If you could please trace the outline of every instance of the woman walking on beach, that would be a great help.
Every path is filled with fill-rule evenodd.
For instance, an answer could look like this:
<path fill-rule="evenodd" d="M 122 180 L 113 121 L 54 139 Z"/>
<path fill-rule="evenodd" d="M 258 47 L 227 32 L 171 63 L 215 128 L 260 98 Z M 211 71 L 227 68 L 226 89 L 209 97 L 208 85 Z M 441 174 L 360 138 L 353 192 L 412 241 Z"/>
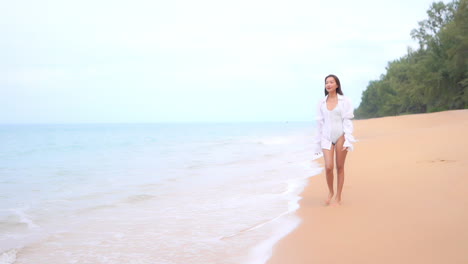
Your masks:
<path fill-rule="evenodd" d="M 328 75 L 325 79 L 325 97 L 320 100 L 317 109 L 317 132 L 314 141 L 317 153 L 323 152 L 325 164 L 326 179 L 329 191 L 328 197 L 325 202 L 328 206 L 334 196 L 336 203 L 340 205 L 342 200 L 342 192 L 344 181 L 344 166 L 347 152 L 353 150 L 352 144 L 355 140 L 352 134 L 353 130 L 353 125 L 351 119 L 354 119 L 353 108 L 351 102 L 348 98 L 344 96 L 342 90 L 340 82 L 337 76 L 333 75 Z M 336 157 L 337 179 L 337 191 L 335 195 L 333 183 L 334 179 L 334 167 Z"/>

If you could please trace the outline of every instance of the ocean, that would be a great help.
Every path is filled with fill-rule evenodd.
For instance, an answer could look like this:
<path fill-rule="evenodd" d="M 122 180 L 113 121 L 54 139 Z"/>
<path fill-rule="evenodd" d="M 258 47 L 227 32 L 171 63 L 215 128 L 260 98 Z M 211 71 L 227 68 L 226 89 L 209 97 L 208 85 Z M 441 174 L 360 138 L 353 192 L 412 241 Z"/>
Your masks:
<path fill-rule="evenodd" d="M 298 207 L 299 195 L 305 186 L 309 177 L 319 174 L 322 168 L 313 161 L 312 144 L 313 124 L 304 122 L 285 122 L 281 123 L 213 123 L 107 124 L 48 124 L 0 125 L 0 264 L 23 263 L 63 263 L 94 264 L 100 263 L 203 264 L 263 264 L 270 257 L 274 244 L 297 226 L 301 220 L 294 214 Z"/>

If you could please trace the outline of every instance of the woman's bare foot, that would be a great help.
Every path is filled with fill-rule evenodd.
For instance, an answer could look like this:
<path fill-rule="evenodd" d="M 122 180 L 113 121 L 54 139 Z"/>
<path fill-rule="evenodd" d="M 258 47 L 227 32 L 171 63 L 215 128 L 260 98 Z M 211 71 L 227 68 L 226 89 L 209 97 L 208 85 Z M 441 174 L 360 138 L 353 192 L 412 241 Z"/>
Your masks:
<path fill-rule="evenodd" d="M 325 202 L 325 203 L 327 206 L 331 204 L 330 203 L 334 195 L 334 193 L 330 192 L 328 198 Z"/>
<path fill-rule="evenodd" d="M 337 197 L 336 196 L 335 201 L 337 205 L 341 205 L 342 204 L 341 197 Z"/>

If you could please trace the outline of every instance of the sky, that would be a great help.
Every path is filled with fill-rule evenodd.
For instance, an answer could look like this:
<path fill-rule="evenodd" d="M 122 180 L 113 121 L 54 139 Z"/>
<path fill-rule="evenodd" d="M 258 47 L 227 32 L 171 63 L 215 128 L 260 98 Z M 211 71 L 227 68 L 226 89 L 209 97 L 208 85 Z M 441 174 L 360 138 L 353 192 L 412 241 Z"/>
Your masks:
<path fill-rule="evenodd" d="M 335 73 L 340 79 L 344 94 L 350 98 L 355 108 L 359 106 L 362 94 L 371 80 L 376 80 L 384 73 L 388 62 L 405 55 L 408 47 L 417 48 L 417 42 L 411 39 L 410 32 L 424 19 L 432 1 L 428 0 L 330 0 L 326 1 L 304 0 L 241 0 L 233 1 L 211 0 L 147 0 L 120 1 L 96 0 L 67 1 L 61 0 L 17 0 L 0 2 L 0 123 L 130 123 L 153 122 L 260 122 L 313 121 L 318 100 L 324 96 L 324 76 Z"/>

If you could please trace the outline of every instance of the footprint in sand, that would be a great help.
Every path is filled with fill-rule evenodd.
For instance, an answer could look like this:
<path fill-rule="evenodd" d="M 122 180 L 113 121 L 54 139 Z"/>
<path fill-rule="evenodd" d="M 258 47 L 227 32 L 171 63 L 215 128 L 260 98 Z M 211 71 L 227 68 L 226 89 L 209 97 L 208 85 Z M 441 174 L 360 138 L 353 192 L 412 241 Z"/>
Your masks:
<path fill-rule="evenodd" d="M 449 163 L 456 162 L 456 160 L 440 159 L 433 159 L 435 160 L 430 160 L 420 161 L 417 163 Z"/>

